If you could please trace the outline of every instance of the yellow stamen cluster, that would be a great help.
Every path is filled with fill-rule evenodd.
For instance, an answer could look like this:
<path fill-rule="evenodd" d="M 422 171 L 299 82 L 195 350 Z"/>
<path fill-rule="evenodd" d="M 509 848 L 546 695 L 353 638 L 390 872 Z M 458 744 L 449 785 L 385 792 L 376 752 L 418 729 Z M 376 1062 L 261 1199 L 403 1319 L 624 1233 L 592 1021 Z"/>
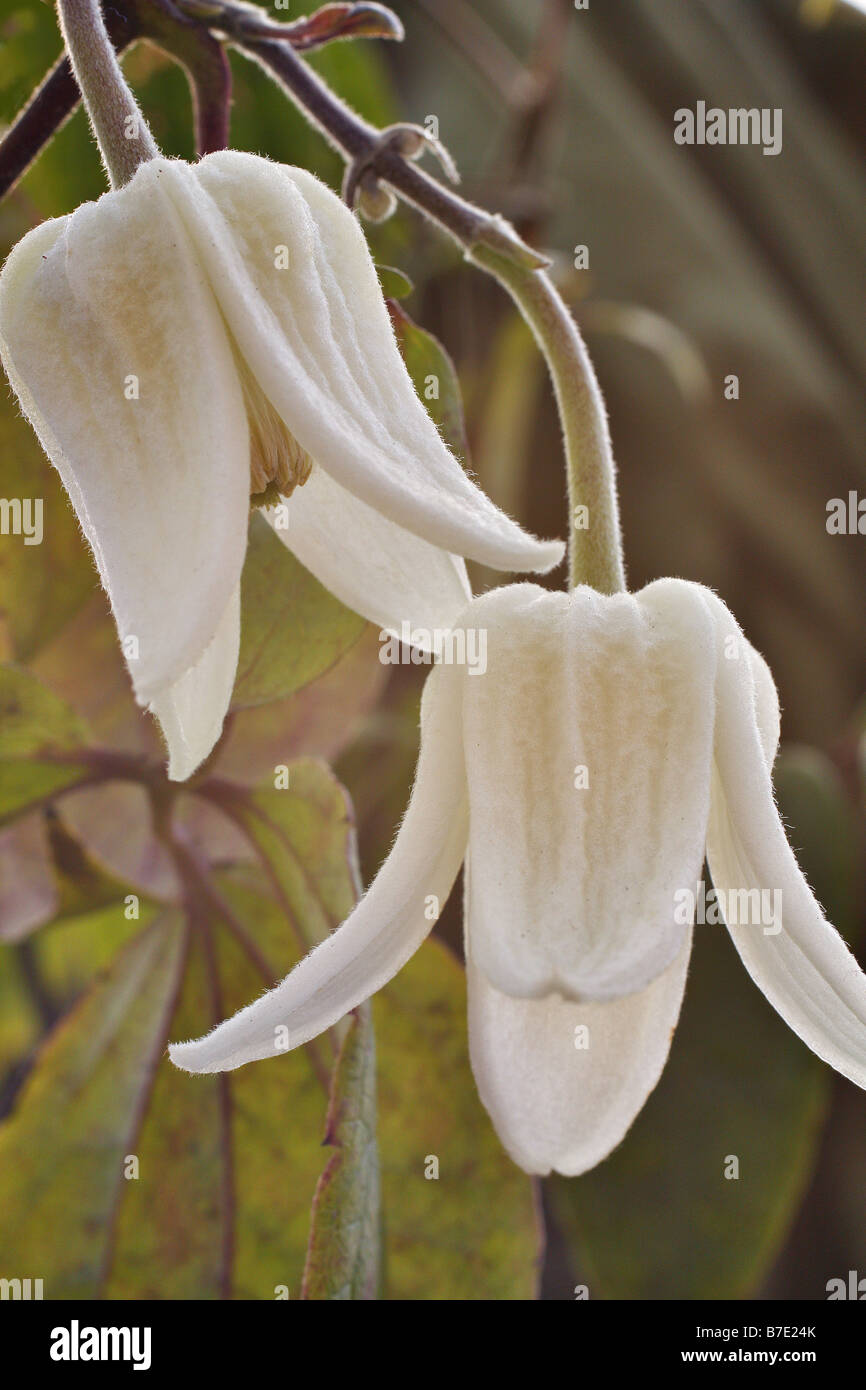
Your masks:
<path fill-rule="evenodd" d="M 249 424 L 250 442 L 250 493 L 254 505 L 262 505 L 262 499 L 274 499 L 275 494 L 288 498 L 297 486 L 303 485 L 310 475 L 314 461 L 293 436 L 249 370 L 244 366 L 240 372 Z"/>

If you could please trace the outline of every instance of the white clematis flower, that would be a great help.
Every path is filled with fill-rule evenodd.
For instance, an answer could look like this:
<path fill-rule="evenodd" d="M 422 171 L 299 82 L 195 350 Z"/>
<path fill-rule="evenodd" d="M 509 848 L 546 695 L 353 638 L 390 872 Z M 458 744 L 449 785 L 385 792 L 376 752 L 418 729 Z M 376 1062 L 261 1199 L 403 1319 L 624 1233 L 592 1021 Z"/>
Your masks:
<path fill-rule="evenodd" d="M 172 779 L 190 776 L 219 736 L 235 676 L 239 637 L 239 581 L 246 548 L 250 496 L 292 497 L 290 526 L 277 534 L 336 596 L 382 628 L 433 630 L 453 624 L 469 598 L 463 555 L 504 570 L 546 571 L 563 556 L 560 543 L 536 541 L 496 508 L 468 478 L 446 447 L 414 390 L 399 353 L 370 253 L 357 220 L 332 192 L 310 174 L 237 151 L 220 151 L 193 165 L 157 157 L 141 166 L 127 185 L 31 231 L 11 253 L 0 277 L 0 355 L 22 407 L 68 490 L 110 597 L 137 698 L 153 710 L 167 735 Z"/>
<path fill-rule="evenodd" d="M 508 1153 L 529 1173 L 576 1175 L 596 1165 L 619 1143 L 661 1075 L 680 1010 L 691 945 L 691 915 L 682 913 L 683 894 L 696 889 L 706 855 L 733 940 L 750 974 L 782 1017 L 819 1056 L 861 1086 L 866 1085 L 866 978 L 835 929 L 827 923 L 796 862 L 774 803 L 771 772 L 779 736 L 779 710 L 773 678 L 720 599 L 700 585 L 665 578 L 632 595 L 603 596 L 585 587 L 565 595 L 522 584 L 496 590 L 471 602 L 460 625 L 486 630 L 488 661 L 483 677 L 444 663 L 432 670 L 423 696 L 419 763 L 412 797 L 393 849 L 369 890 L 344 924 L 276 988 L 201 1039 L 171 1048 L 173 1062 L 189 1071 L 223 1071 L 275 1053 L 275 1029 L 286 1028 L 292 1047 L 309 1040 L 389 980 L 430 931 L 428 903 L 445 901 L 465 856 L 468 864 L 465 921 L 471 1059 L 480 1093 Z M 742 920 L 757 888 L 781 893 L 781 923 Z"/>

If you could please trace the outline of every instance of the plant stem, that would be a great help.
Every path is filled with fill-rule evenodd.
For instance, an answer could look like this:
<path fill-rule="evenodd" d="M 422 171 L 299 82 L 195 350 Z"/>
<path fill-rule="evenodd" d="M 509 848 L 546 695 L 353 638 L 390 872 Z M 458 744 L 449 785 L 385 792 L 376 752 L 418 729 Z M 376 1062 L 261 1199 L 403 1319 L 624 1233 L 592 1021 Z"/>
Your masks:
<path fill-rule="evenodd" d="M 566 460 L 570 524 L 569 547 L 569 585 L 573 588 L 582 582 L 607 595 L 626 589 L 614 463 L 605 406 L 589 354 L 571 314 L 545 272 L 525 269 L 481 244 L 469 255 L 472 261 L 488 271 L 509 291 L 545 355 L 553 385 L 562 428 Z"/>
<path fill-rule="evenodd" d="M 546 261 L 521 240 L 505 219 L 485 212 L 441 185 L 400 154 L 397 148 L 341 101 L 287 44 L 269 41 L 235 41 L 240 50 L 263 66 L 350 164 L 364 163 L 395 193 L 437 223 L 459 243 L 471 261 L 494 276 L 509 293 L 530 326 L 547 363 L 554 389 L 565 445 L 569 496 L 570 586 L 584 583 L 609 594 L 625 588 L 615 469 L 605 408 L 589 355 L 570 312 L 549 277 L 540 269 Z M 577 507 L 587 507 L 586 529 L 582 529 Z"/>
<path fill-rule="evenodd" d="M 369 163 L 377 175 L 401 197 L 438 223 L 467 250 L 482 241 L 535 267 L 546 265 L 548 261 L 525 244 L 503 218 L 480 209 L 443 186 L 401 155 L 393 145 L 382 141 L 382 132 L 364 120 L 333 93 L 321 78 L 285 42 L 233 40 L 236 47 L 247 57 L 257 62 L 276 81 L 347 162 L 357 161 Z"/>
<path fill-rule="evenodd" d="M 116 189 L 127 183 L 141 164 L 159 154 L 158 148 L 122 73 L 104 23 L 98 0 L 58 0 L 59 22 L 71 63 L 111 185 Z"/>
<path fill-rule="evenodd" d="M 197 155 L 202 156 L 228 146 L 232 87 L 231 69 L 225 48 L 206 26 L 188 17 L 167 0 L 124 0 L 134 13 L 144 35 L 159 47 L 173 56 L 186 72 L 193 100 Z"/>

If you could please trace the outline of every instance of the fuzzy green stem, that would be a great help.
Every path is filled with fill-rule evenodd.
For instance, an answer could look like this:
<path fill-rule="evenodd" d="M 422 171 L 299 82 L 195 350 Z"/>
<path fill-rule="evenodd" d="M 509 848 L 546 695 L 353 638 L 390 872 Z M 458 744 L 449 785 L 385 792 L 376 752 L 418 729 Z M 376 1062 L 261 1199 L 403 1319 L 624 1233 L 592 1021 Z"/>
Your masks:
<path fill-rule="evenodd" d="M 489 272 L 507 289 L 532 331 L 548 365 L 554 389 L 564 440 L 569 503 L 569 583 L 572 588 L 583 582 L 608 595 L 626 588 L 613 455 L 605 407 L 589 354 L 573 318 L 545 271 L 528 269 L 481 243 L 467 253 L 474 262 Z"/>
<path fill-rule="evenodd" d="M 116 188 L 127 184 L 141 164 L 158 155 L 160 151 L 124 78 L 107 32 L 98 0 L 58 0 L 58 14 L 60 26 L 72 66 L 111 185 Z"/>

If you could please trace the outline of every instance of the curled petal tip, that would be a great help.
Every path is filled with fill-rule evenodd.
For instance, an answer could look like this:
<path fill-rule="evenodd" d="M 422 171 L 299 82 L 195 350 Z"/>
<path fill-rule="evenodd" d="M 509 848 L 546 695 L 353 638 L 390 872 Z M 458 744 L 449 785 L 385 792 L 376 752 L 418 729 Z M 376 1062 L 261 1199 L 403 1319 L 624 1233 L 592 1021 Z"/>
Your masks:
<path fill-rule="evenodd" d="M 208 1065 L 202 1055 L 204 1040 L 192 1041 L 168 1045 L 169 1060 L 178 1068 L 191 1074 L 203 1074 L 219 1070 L 218 1066 Z"/>
<path fill-rule="evenodd" d="M 533 569 L 536 573 L 546 573 L 555 568 L 565 559 L 566 547 L 564 542 L 558 540 L 536 541 L 536 550 L 539 562 Z"/>

